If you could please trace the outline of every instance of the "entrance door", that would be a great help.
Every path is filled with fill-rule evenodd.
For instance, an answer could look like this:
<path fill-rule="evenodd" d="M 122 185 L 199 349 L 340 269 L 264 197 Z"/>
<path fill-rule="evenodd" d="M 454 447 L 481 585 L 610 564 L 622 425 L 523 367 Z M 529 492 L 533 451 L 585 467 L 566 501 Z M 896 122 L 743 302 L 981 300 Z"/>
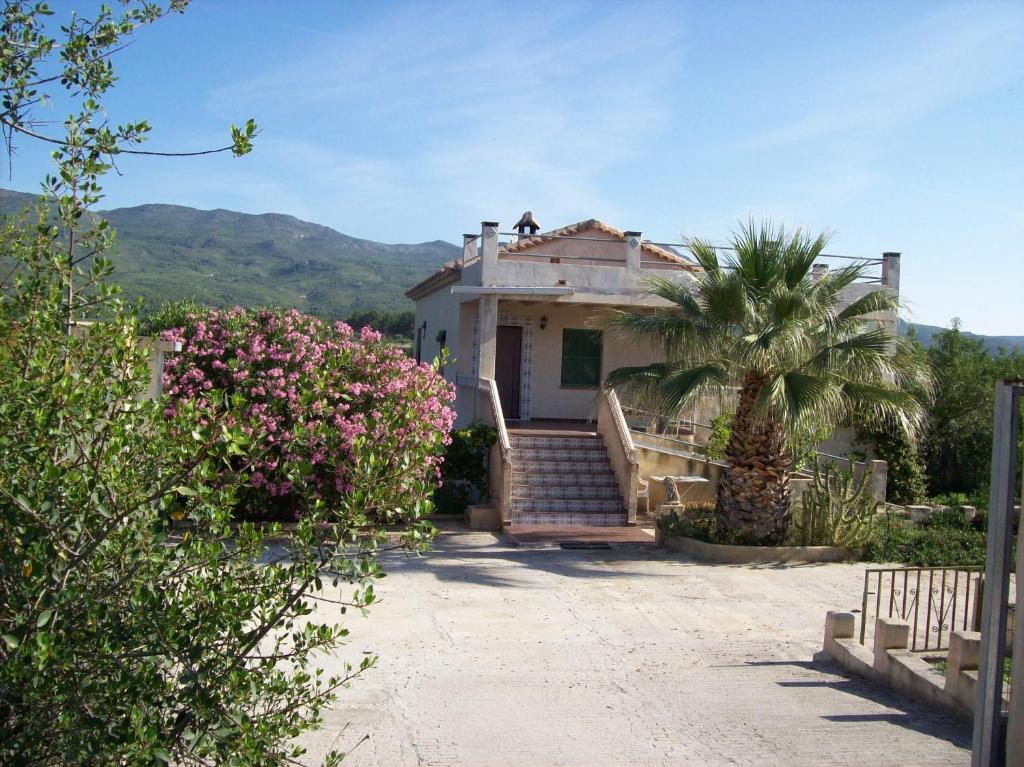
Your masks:
<path fill-rule="evenodd" d="M 504 417 L 508 419 L 520 419 L 521 357 L 523 328 L 518 326 L 499 326 L 497 327 L 495 368 L 495 378 Z"/>

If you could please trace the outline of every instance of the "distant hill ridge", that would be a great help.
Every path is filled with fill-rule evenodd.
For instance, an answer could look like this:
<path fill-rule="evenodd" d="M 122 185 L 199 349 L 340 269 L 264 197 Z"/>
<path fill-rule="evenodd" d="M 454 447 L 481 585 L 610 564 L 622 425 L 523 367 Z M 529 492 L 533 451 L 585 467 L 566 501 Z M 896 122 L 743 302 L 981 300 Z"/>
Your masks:
<path fill-rule="evenodd" d="M 445 261 L 461 256 L 462 248 L 441 240 L 416 244 L 387 244 L 351 237 L 333 229 L 280 213 L 246 214 L 222 209 L 204 210 L 169 204 L 149 204 L 100 212 L 118 231 L 118 241 L 114 255 L 115 277 L 129 297 L 142 296 L 151 308 L 163 301 L 192 296 L 203 302 L 221 306 L 270 304 L 290 306 L 328 318 L 343 317 L 360 310 L 398 311 L 413 308 L 403 292 L 436 270 Z M 0 189 L 0 214 L 14 214 L 35 203 L 37 195 Z M 900 321 L 899 330 L 904 335 L 911 326 L 926 347 L 942 328 Z M 1024 348 L 1024 336 L 980 336 L 991 351 L 1001 346 Z"/>
<path fill-rule="evenodd" d="M 995 352 L 1002 348 L 1010 349 L 1017 348 L 1024 350 L 1024 336 L 987 336 L 963 331 L 963 336 L 980 339 L 988 352 Z M 905 336 L 912 327 L 916 337 L 925 347 L 930 347 L 936 334 L 948 329 L 943 327 L 914 323 L 910 323 L 902 319 L 898 319 L 898 332 Z"/>
<path fill-rule="evenodd" d="M 395 311 L 413 308 L 403 291 L 436 270 L 443 262 L 461 255 L 463 249 L 445 241 L 410 244 L 388 244 L 351 237 L 327 227 L 277 213 L 254 215 L 219 209 L 207 211 L 165 203 L 98 211 L 118 232 L 117 244 L 111 258 L 115 266 L 115 278 L 129 297 L 141 296 L 151 308 L 166 300 L 193 296 L 202 302 L 218 305 L 281 304 L 329 318 L 346 316 L 355 311 L 372 309 Z M 37 202 L 37 195 L 0 189 L 0 214 L 14 214 Z"/>

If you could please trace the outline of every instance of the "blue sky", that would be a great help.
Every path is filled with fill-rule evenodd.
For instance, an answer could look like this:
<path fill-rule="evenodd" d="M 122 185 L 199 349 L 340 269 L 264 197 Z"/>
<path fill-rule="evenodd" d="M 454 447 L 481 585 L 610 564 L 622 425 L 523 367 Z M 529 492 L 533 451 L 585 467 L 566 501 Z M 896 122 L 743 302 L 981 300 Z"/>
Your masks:
<path fill-rule="evenodd" d="M 242 159 L 130 160 L 106 184 L 106 208 L 156 201 L 250 212 L 285 212 L 356 236 L 390 242 L 452 241 L 492 217 L 509 226 L 527 208 L 546 229 L 591 217 L 665 241 L 693 234 L 721 240 L 748 215 L 835 233 L 831 251 L 872 257 L 887 249 L 903 252 L 902 293 L 910 320 L 943 325 L 958 315 L 970 331 L 1024 335 L 1024 3 L 580 3 L 397 3 L 195 0 L 188 12 L 145 29 L 116 61 L 122 79 L 108 103 L 113 120 L 149 119 L 154 126 L 150 149 L 193 149 L 224 143 L 227 124 L 255 116 L 263 131 L 252 155 Z M 45 151 L 23 143 L 6 186 L 31 191 L 48 168 Z M 56 0 L 56 10 L 94 8 L 93 2 Z"/>

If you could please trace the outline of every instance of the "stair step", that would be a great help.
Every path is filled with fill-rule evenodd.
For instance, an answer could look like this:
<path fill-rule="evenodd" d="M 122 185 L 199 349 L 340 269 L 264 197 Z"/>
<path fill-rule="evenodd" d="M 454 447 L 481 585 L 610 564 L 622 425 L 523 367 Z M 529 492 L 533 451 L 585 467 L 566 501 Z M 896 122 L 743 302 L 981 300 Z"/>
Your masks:
<path fill-rule="evenodd" d="M 545 461 L 596 461 L 607 460 L 607 452 L 603 445 L 598 447 L 581 449 L 582 448 L 519 448 L 513 447 L 512 454 L 513 460 Z"/>
<path fill-rule="evenodd" d="M 617 483 L 613 473 L 609 470 L 589 473 L 585 472 L 522 472 L 514 470 L 512 474 L 512 486 L 543 487 L 563 487 L 572 486 L 577 487 L 610 486 L 617 487 Z"/>
<path fill-rule="evenodd" d="M 620 497 L 610 498 L 587 499 L 579 498 L 546 499 L 536 498 L 513 498 L 511 511 L 513 514 L 531 512 L 565 512 L 588 513 L 624 513 Z"/>
<path fill-rule="evenodd" d="M 534 449 L 551 449 L 604 448 L 603 440 L 596 435 L 591 436 L 553 437 L 523 436 L 511 436 L 510 441 L 513 448 Z"/>
<path fill-rule="evenodd" d="M 514 456 L 512 466 L 514 475 L 537 475 L 541 474 L 560 475 L 573 475 L 577 474 L 592 475 L 607 474 L 611 472 L 611 467 L 607 457 L 601 460 L 565 461 L 543 460 L 517 460 Z"/>
<path fill-rule="evenodd" d="M 626 516 L 625 512 L 615 513 L 541 512 L 512 513 L 512 524 L 517 525 L 550 526 L 608 527 L 618 527 L 626 525 Z"/>
<path fill-rule="evenodd" d="M 552 486 L 521 486 L 513 485 L 512 492 L 512 500 L 521 499 L 619 499 L 619 492 L 616 485 L 602 485 L 584 486 L 580 485 Z"/>

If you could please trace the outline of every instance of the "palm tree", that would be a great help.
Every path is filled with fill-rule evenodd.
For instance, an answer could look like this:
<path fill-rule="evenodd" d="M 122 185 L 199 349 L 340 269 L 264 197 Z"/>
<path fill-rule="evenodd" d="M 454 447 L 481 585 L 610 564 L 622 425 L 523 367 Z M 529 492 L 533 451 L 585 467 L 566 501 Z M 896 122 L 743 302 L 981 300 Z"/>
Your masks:
<path fill-rule="evenodd" d="M 669 415 L 701 396 L 735 397 L 735 413 L 726 452 L 727 467 L 718 484 L 717 511 L 720 525 L 740 538 L 771 543 L 783 541 L 789 526 L 789 477 L 791 462 L 788 439 L 810 424 L 838 425 L 867 419 L 893 424 L 912 437 L 921 425 L 924 410 L 911 392 L 928 383 L 927 366 L 909 344 L 886 329 L 879 316 L 896 311 L 898 297 L 886 289 L 870 291 L 846 304 L 843 291 L 864 276 L 869 264 L 861 262 L 820 274 L 811 269 L 827 243 L 827 236 L 810 237 L 797 230 L 790 234 L 780 227 L 750 222 L 740 227 L 727 250 L 696 238 L 686 247 L 704 271 L 698 283 L 661 278 L 649 280 L 648 291 L 671 305 L 661 310 L 614 310 L 605 322 L 620 333 L 663 347 L 665 362 L 614 370 L 605 381 L 607 387 L 620 387 L 626 397 Z"/>

